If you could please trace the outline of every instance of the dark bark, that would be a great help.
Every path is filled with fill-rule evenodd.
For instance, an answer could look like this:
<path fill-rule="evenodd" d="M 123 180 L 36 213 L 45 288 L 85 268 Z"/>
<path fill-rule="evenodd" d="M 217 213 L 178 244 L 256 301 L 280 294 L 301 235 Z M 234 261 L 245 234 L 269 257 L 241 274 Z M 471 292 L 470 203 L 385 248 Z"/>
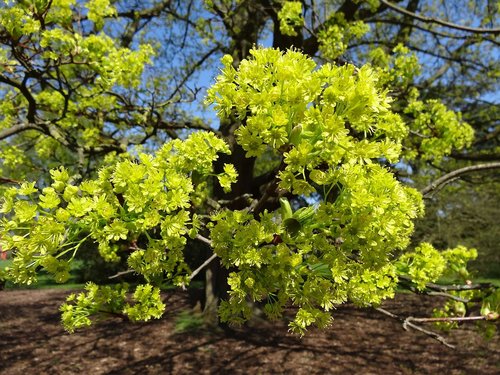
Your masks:
<path fill-rule="evenodd" d="M 238 173 L 238 181 L 232 185 L 232 191 L 226 194 L 215 179 L 213 185 L 213 198 L 217 201 L 222 200 L 231 202 L 227 206 L 231 210 L 243 209 L 248 206 L 245 200 L 236 198 L 252 193 L 253 172 L 256 158 L 246 158 L 246 153 L 236 142 L 234 131 L 245 122 L 232 116 L 228 119 L 221 121 L 219 131 L 231 149 L 231 155 L 221 155 L 214 166 L 215 173 L 222 173 L 225 163 L 230 163 L 234 165 Z M 232 40 L 228 53 L 232 55 L 235 68 L 239 65 L 242 60 L 248 57 L 250 49 L 257 44 L 259 35 L 266 22 L 266 15 L 262 8 L 260 3 L 249 3 L 238 8 L 230 18 L 224 16 L 223 22 Z M 219 324 L 217 309 L 221 300 L 227 297 L 228 288 L 227 279 L 230 271 L 222 266 L 219 261 L 213 261 L 207 268 L 205 276 L 205 305 L 203 311 L 204 320 L 207 325 L 214 325 Z"/>
<path fill-rule="evenodd" d="M 396 43 L 405 43 L 408 41 L 413 29 L 413 25 L 414 19 L 407 15 L 403 16 L 403 22 L 396 37 Z M 407 6 L 406 10 L 410 12 L 414 12 L 417 10 L 420 0 L 410 0 Z"/>

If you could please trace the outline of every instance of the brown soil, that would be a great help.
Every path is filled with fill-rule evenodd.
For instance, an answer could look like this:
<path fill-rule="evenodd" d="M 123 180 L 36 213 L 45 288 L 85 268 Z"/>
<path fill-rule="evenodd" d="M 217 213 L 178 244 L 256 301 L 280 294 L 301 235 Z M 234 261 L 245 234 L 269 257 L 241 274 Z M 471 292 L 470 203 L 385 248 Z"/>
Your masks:
<path fill-rule="evenodd" d="M 444 335 L 449 342 L 456 345 L 456 349 L 450 349 L 420 332 L 403 330 L 401 323 L 372 310 L 359 310 L 347 305 L 336 310 L 334 325 L 325 331 L 313 330 L 302 339 L 288 333 L 286 323 L 259 321 L 230 333 L 200 330 L 189 333 L 175 333 L 175 316 L 189 308 L 187 297 L 179 292 L 166 295 L 168 310 L 163 319 L 143 324 L 134 324 L 117 319 L 101 322 L 92 328 L 70 335 L 63 330 L 59 322 L 58 306 L 69 292 L 58 290 L 0 291 L 0 373 L 5 375 L 60 374 L 271 374 L 475 374 L 500 374 L 500 341 L 499 336 L 487 342 L 474 331 L 472 325 Z M 429 316 L 433 302 L 424 296 L 402 295 L 384 305 L 386 309 L 399 314 L 411 312 L 415 316 Z"/>

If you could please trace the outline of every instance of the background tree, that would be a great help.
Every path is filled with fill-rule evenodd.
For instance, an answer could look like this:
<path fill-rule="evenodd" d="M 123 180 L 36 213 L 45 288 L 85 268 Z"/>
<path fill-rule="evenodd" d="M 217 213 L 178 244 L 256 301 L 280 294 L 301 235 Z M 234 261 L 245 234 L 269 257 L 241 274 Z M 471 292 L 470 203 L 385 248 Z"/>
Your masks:
<path fill-rule="evenodd" d="M 444 188 L 426 204 L 426 216 L 416 222 L 416 228 L 413 238 L 413 242 L 422 241 L 429 242 L 440 248 L 454 247 L 460 244 L 478 249 L 479 255 L 477 259 L 471 263 L 471 268 L 475 270 L 476 276 L 498 278 L 499 269 L 498 265 L 500 261 L 499 256 L 497 242 L 499 226 L 495 223 L 498 212 L 497 204 L 499 188 L 497 182 L 489 176 L 487 172 L 481 172 L 474 174 L 470 174 L 460 183 L 456 182 L 451 186 Z"/>
<path fill-rule="evenodd" d="M 409 287 L 424 290 L 448 268 L 467 281 L 468 273 L 460 272 L 475 253 L 460 247 L 440 253 L 426 243 L 398 260 L 394 255 L 406 247 L 421 205 L 419 195 L 396 180 L 422 187 L 446 171 L 486 160 L 489 171 L 498 167 L 498 107 L 495 103 L 498 77 L 498 4 L 484 2 L 404 1 L 173 1 L 36 0 L 5 3 L 0 10 L 1 75 L 2 91 L 0 135 L 3 181 L 37 180 L 41 196 L 31 183 L 4 190 L 3 244 L 16 254 L 10 275 L 18 282 L 33 282 L 39 267 L 64 282 L 72 259 L 82 249 L 96 247 L 106 261 L 124 260 L 143 280 L 134 293 L 135 303 L 126 302 L 126 287 L 89 287 L 64 308 L 64 323 L 70 329 L 91 323 L 87 315 L 104 310 L 120 311 L 137 320 L 161 315 L 163 308 L 156 287 L 167 281 L 184 286 L 203 268 L 207 273 L 205 311 L 211 319 L 220 298 L 226 299 L 220 310 L 223 320 L 243 321 L 252 313 L 244 299 L 265 300 L 265 313 L 276 317 L 290 300 L 300 308 L 291 328 L 301 333 L 309 324 L 327 325 L 331 306 L 350 300 L 366 306 L 393 295 L 398 279 L 411 281 Z M 224 54 L 222 73 L 208 94 L 207 104 L 214 104 L 221 120 L 216 123 L 201 100 Z M 188 240 L 205 244 L 204 257 L 190 260 Z M 498 306 L 493 291 L 487 290 L 483 319 Z M 289 52 L 253 48 L 260 44 Z"/>

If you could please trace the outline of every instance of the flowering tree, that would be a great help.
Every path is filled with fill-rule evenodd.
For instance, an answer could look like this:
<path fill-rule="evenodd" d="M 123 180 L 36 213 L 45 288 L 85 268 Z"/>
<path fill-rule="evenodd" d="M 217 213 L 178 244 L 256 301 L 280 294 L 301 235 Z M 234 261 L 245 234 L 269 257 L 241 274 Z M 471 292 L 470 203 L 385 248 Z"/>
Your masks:
<path fill-rule="evenodd" d="M 87 284 L 83 293 L 71 295 L 61 308 L 63 324 L 70 331 L 90 324 L 93 314 L 117 312 L 137 321 L 160 317 L 165 309 L 159 288 L 167 282 L 184 288 L 202 271 L 206 273 L 205 317 L 232 323 L 245 322 L 253 312 L 250 301 L 260 301 L 267 317 L 278 318 L 289 304 L 299 307 L 289 328 L 302 335 L 310 324 L 325 328 L 331 321 L 334 306 L 350 301 L 360 306 L 377 306 L 400 286 L 418 292 L 446 294 L 450 301 L 433 319 L 449 325 L 459 320 L 498 320 L 500 293 L 490 285 L 472 284 L 466 265 L 478 252 L 461 246 L 438 252 L 429 242 L 408 249 L 414 219 L 423 214 L 423 199 L 454 178 L 474 171 L 496 169 L 494 138 L 499 134 L 485 121 L 496 109 L 481 96 L 493 91 L 499 64 L 484 51 L 499 46 L 494 37 L 500 30 L 488 27 L 499 10 L 477 6 L 472 22 L 480 22 L 482 27 L 462 26 L 447 20 L 427 17 L 417 11 L 445 6 L 439 2 L 409 1 L 402 5 L 386 1 L 152 1 L 142 2 L 98 0 L 6 1 L 0 9 L 1 74 L 0 130 L 2 169 L 1 244 L 14 258 L 4 277 L 19 283 L 33 284 L 41 271 L 50 273 L 58 283 L 67 281 L 74 256 L 93 249 L 107 262 L 123 262 L 124 268 L 116 277 L 132 272 L 138 280 L 130 295 L 128 284 L 103 285 Z M 451 156 L 472 159 L 477 153 L 491 158 L 492 162 L 462 167 L 417 191 L 400 170 L 448 164 Z M 205 109 L 200 108 L 197 74 L 210 72 L 221 54 L 223 66 L 203 102 L 218 113 L 219 125 L 212 125 Z M 475 90 L 480 104 L 461 103 L 456 93 L 468 86 Z M 470 106 L 466 116 L 481 119 L 472 126 L 463 120 L 461 106 Z M 459 44 L 450 54 L 433 50 L 433 37 L 450 50 Z M 425 70 L 433 53 L 440 66 L 434 74 Z M 197 242 L 206 250 L 201 259 L 190 254 Z M 486 141 L 474 143 L 474 128 L 488 135 Z M 455 284 L 446 286 L 435 284 L 444 275 Z M 479 304 L 480 313 L 469 317 L 473 304 Z M 438 100 L 444 84 L 450 96 Z M 453 58 L 464 63 L 459 68 L 452 63 Z M 272 47 L 257 46 L 272 41 Z M 417 52 L 424 54 L 421 66 Z M 451 79 L 459 73 L 462 81 Z"/>

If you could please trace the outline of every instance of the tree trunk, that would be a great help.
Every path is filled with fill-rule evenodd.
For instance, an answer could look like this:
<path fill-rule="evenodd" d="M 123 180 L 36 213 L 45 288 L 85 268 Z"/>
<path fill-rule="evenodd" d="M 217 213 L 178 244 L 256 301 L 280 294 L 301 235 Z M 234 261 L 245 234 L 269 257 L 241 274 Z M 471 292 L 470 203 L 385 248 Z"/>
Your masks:
<path fill-rule="evenodd" d="M 255 158 L 245 158 L 245 151 L 236 143 L 234 132 L 243 123 L 233 115 L 229 119 L 221 120 L 219 130 L 231 149 L 231 155 L 221 155 L 215 164 L 214 169 L 215 173 L 221 173 L 226 162 L 234 165 L 238 173 L 238 182 L 232 185 L 231 193 L 225 193 L 214 178 L 213 190 L 213 196 L 215 200 L 232 201 L 226 207 L 232 210 L 243 209 L 249 205 L 245 200 L 238 198 L 251 193 Z M 248 57 L 250 49 L 257 45 L 259 34 L 263 28 L 268 17 L 261 1 L 256 1 L 237 7 L 230 17 L 224 18 L 223 23 L 232 40 L 226 52 L 233 56 L 233 65 L 237 68 L 242 60 Z M 218 307 L 221 300 L 226 298 L 229 288 L 227 280 L 230 270 L 225 269 L 218 260 L 214 260 L 206 269 L 205 278 L 205 302 L 203 312 L 203 317 L 206 324 L 212 326 L 219 325 L 218 312 Z"/>

